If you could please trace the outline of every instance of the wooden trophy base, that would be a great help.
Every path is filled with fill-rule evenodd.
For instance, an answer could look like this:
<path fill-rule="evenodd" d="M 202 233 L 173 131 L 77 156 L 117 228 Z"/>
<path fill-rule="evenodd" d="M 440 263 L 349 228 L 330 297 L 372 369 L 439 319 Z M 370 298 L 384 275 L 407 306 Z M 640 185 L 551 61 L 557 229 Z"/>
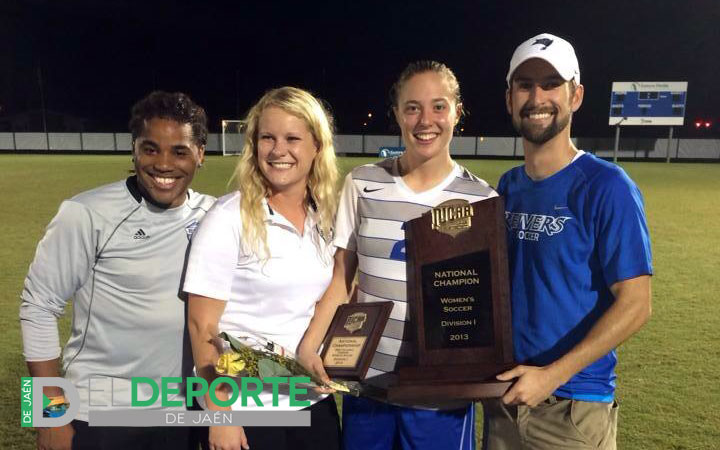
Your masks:
<path fill-rule="evenodd" d="M 512 381 L 497 381 L 494 376 L 512 368 L 516 364 L 508 364 L 504 366 L 500 365 L 437 366 L 433 367 L 406 367 L 398 370 L 398 382 L 388 388 L 388 400 L 392 402 L 435 401 L 462 400 L 474 401 L 486 398 L 493 398 L 502 397 L 511 385 Z"/>

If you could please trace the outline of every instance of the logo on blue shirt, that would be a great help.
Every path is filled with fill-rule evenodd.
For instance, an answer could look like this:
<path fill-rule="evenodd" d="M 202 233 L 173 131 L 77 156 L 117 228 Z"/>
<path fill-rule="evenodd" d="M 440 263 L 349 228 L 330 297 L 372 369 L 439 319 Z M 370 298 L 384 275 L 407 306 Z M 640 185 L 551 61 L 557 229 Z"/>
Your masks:
<path fill-rule="evenodd" d="M 553 216 L 540 214 L 517 213 L 509 211 L 505 211 L 506 226 L 510 230 L 518 230 L 517 237 L 524 240 L 538 241 L 542 234 L 550 236 L 560 233 L 564 230 L 565 223 L 573 217 L 563 216 Z"/>

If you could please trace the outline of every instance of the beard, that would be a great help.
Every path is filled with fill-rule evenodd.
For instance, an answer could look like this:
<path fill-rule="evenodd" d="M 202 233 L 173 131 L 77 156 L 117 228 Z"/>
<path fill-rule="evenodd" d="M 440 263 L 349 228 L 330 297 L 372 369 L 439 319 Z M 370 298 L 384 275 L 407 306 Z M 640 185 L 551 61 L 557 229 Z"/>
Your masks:
<path fill-rule="evenodd" d="M 557 110 L 550 111 L 553 115 L 552 122 L 546 127 L 541 127 L 535 126 L 523 121 L 523 118 L 528 116 L 532 112 L 543 112 L 537 111 L 527 110 L 523 108 L 520 112 L 520 117 L 512 120 L 514 129 L 523 137 L 531 143 L 539 145 L 546 143 L 553 138 L 567 127 L 570 121 L 570 114 L 560 117 L 557 114 Z"/>

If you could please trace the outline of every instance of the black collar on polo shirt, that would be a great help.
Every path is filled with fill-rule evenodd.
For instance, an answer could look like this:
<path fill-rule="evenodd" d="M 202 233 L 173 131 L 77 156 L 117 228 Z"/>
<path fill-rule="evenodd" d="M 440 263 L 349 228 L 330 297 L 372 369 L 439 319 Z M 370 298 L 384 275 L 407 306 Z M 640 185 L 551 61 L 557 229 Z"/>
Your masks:
<path fill-rule="evenodd" d="M 142 199 L 142 195 L 139 189 L 137 182 L 137 176 L 133 175 L 126 179 L 126 185 L 130 193 L 135 200 L 140 203 Z"/>

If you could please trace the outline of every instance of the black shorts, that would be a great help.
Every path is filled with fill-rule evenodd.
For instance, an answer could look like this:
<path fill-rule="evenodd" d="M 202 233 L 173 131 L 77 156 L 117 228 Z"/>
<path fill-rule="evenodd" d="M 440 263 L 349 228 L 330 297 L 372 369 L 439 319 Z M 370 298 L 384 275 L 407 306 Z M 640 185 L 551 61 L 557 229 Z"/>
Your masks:
<path fill-rule="evenodd" d="M 75 431 L 72 443 L 72 450 L 122 450 L 135 449 L 139 450 L 162 449 L 185 450 L 198 450 L 200 437 L 195 435 L 201 430 L 194 430 L 189 427 L 89 427 L 87 422 L 75 420 L 71 423 Z"/>
<path fill-rule="evenodd" d="M 284 449 L 303 450 L 339 450 L 341 446 L 341 432 L 338 411 L 333 395 L 330 395 L 323 400 L 305 409 L 311 412 L 311 427 L 243 427 L 251 450 L 280 450 Z M 208 449 L 207 435 L 206 433 L 201 445 L 203 449 Z M 203 432 L 207 433 L 207 428 L 203 428 Z"/>

